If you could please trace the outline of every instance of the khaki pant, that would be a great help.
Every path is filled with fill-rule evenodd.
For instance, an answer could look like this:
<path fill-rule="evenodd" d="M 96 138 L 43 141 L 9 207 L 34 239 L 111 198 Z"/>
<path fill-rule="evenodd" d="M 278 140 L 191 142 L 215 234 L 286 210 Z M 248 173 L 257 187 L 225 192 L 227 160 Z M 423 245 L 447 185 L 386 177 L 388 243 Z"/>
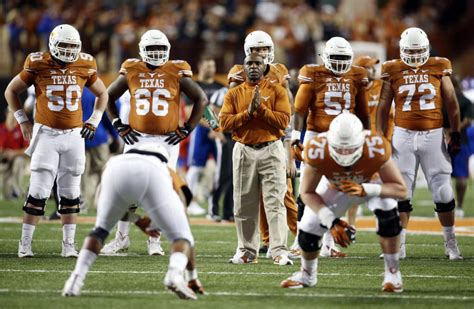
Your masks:
<path fill-rule="evenodd" d="M 85 170 L 82 176 L 81 185 L 82 196 L 87 206 L 93 205 L 94 200 L 94 196 L 97 188 L 100 182 L 100 179 L 104 166 L 108 159 L 110 154 L 108 144 L 103 144 L 93 148 L 86 149 L 86 159 Z"/>
<path fill-rule="evenodd" d="M 270 246 L 273 258 L 280 255 L 287 255 L 287 247 L 288 227 L 286 221 L 286 210 L 283 202 L 287 189 L 285 155 L 283 144 L 279 140 L 260 149 L 254 149 L 239 143 L 235 144 L 233 152 L 233 174 L 234 196 L 234 216 L 237 232 L 239 251 L 257 257 L 259 246 L 259 235 L 258 231 L 259 217 L 259 202 L 260 192 L 263 196 L 264 204 L 270 235 Z"/>
<path fill-rule="evenodd" d="M 3 173 L 3 178 L 2 185 L 3 189 L 2 192 L 5 200 L 9 200 L 15 198 L 23 198 L 25 189 L 22 186 L 22 179 L 24 175 L 29 162 L 25 157 L 20 155 L 15 157 L 10 161 L 6 163 L 6 167 Z"/>
<path fill-rule="evenodd" d="M 288 177 L 287 184 L 288 188 L 285 194 L 284 203 L 286 209 L 287 217 L 287 224 L 290 231 L 295 237 L 297 233 L 297 215 L 298 211 L 294 197 L 293 192 L 292 179 Z M 260 220 L 259 224 L 262 240 L 264 244 L 268 245 L 269 241 L 269 229 L 264 209 L 263 198 L 264 197 L 260 196 Z"/>

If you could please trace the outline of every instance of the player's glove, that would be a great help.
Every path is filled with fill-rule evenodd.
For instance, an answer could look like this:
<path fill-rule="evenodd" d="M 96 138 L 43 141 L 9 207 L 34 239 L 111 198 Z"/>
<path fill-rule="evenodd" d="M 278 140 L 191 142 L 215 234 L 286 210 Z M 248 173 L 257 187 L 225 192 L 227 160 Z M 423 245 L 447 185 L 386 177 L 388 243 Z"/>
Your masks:
<path fill-rule="evenodd" d="M 451 157 L 452 157 L 459 153 L 461 149 L 461 137 L 460 132 L 451 132 L 450 135 L 450 139 L 448 143 L 448 152 Z"/>
<path fill-rule="evenodd" d="M 291 145 L 291 146 L 290 150 L 292 155 L 294 159 L 299 161 L 303 161 L 303 154 L 304 148 L 302 144 L 298 142 L 298 143 Z"/>
<path fill-rule="evenodd" d="M 150 228 L 151 222 L 151 221 L 149 217 L 145 216 L 139 218 L 134 221 L 134 224 L 138 227 L 146 234 L 151 237 L 155 237 L 155 238 L 160 236 L 160 232 L 158 230 L 151 227 Z"/>
<path fill-rule="evenodd" d="M 94 138 L 96 130 L 96 128 L 93 124 L 86 122 L 83 125 L 82 129 L 80 132 L 82 138 L 91 140 Z"/>
<path fill-rule="evenodd" d="M 343 220 L 339 219 L 336 218 L 333 223 L 333 225 L 330 230 L 330 232 L 333 237 L 335 242 L 341 246 L 346 247 L 355 241 L 355 235 L 356 231 L 354 227 Z"/>
<path fill-rule="evenodd" d="M 125 142 L 125 143 L 129 145 L 133 145 L 134 143 L 138 142 L 138 137 L 142 135 L 141 134 L 133 130 L 130 125 L 126 124 L 123 124 L 120 119 L 121 118 L 117 118 L 112 121 L 114 127 L 117 131 L 118 133 Z"/>
<path fill-rule="evenodd" d="M 180 142 L 188 137 L 192 131 L 192 128 L 186 123 L 185 122 L 184 127 L 179 127 L 173 132 L 169 133 L 167 138 L 164 141 L 171 145 L 176 145 Z"/>

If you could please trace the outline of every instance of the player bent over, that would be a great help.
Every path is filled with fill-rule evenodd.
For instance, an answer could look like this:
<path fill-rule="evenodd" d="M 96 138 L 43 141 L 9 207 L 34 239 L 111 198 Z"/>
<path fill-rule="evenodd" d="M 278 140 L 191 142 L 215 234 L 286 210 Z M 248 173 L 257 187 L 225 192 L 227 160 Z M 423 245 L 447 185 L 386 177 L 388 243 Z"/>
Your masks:
<path fill-rule="evenodd" d="M 85 240 L 74 270 L 65 284 L 62 294 L 66 296 L 79 296 L 84 282 L 85 276 L 94 262 L 111 230 L 127 211 L 131 204 L 141 205 L 152 221 L 151 231 L 161 230 L 172 243 L 170 261 L 164 283 L 168 289 L 176 293 L 182 299 L 197 299 L 195 292 L 203 294 L 205 293 L 197 277 L 194 254 L 194 241 L 187 218 L 185 207 L 179 197 L 176 186 L 176 174 L 167 167 L 169 155 L 164 147 L 155 143 L 149 143 L 131 150 L 126 153 L 113 158 L 108 162 L 102 176 L 102 188 L 98 202 L 96 226 Z"/>
<path fill-rule="evenodd" d="M 399 269 L 399 236 L 401 228 L 396 199 L 406 199 L 407 190 L 400 172 L 391 158 L 391 149 L 389 143 L 381 136 L 364 131 L 360 120 L 353 114 L 343 112 L 332 121 L 328 131 L 309 140 L 305 146 L 305 174 L 300 191 L 304 202 L 310 209 L 304 212 L 299 230 L 298 242 L 302 249 L 301 270 L 280 283 L 283 288 L 314 287 L 317 282 L 318 257 L 321 247 L 321 237 L 329 229 L 337 244 L 345 247 L 350 244 L 355 229 L 344 221 L 339 219 L 352 205 L 367 202 L 368 208 L 375 213 L 378 222 L 377 229 L 385 261 L 385 275 L 381 290 L 388 292 L 403 292 L 401 273 Z M 370 183 L 371 176 L 378 171 L 382 183 Z"/>

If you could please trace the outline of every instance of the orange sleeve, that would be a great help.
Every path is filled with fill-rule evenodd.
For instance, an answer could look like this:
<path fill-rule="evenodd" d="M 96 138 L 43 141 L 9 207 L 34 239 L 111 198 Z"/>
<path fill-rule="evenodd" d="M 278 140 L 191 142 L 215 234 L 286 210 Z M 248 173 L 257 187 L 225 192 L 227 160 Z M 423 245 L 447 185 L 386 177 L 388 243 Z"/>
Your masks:
<path fill-rule="evenodd" d="M 224 103 L 219 114 L 219 122 L 220 126 L 224 132 L 229 131 L 235 130 L 243 125 L 251 119 L 251 117 L 246 109 L 240 112 L 237 112 L 236 107 L 238 104 L 238 93 L 234 89 L 238 88 L 233 88 L 227 92 L 224 98 Z"/>
<path fill-rule="evenodd" d="M 264 104 L 260 104 L 259 108 L 257 110 L 257 117 L 261 119 L 265 122 L 274 127 L 283 131 L 288 125 L 290 118 L 291 109 L 286 89 L 279 85 L 275 85 L 274 89 L 275 93 L 275 105 L 274 110 L 267 108 Z"/>
<path fill-rule="evenodd" d="M 98 78 L 97 73 L 97 66 L 96 59 L 91 56 L 92 58 L 91 63 L 89 69 L 89 76 L 87 81 L 85 85 L 87 87 L 89 87 L 95 83 Z"/>
<path fill-rule="evenodd" d="M 172 62 L 176 67 L 178 70 L 178 75 L 181 77 L 192 77 L 193 75 L 193 73 L 191 67 L 188 62 L 187 62 L 183 60 L 172 60 Z"/>
<path fill-rule="evenodd" d="M 440 58 L 440 63 L 442 76 L 450 76 L 452 73 L 452 67 L 451 62 L 449 59 L 445 58 Z"/>
<path fill-rule="evenodd" d="M 19 76 L 27 85 L 31 85 L 33 84 L 35 80 L 37 75 L 37 71 L 33 64 L 31 60 L 31 53 L 25 60 L 24 64 L 23 69 L 19 74 Z"/>

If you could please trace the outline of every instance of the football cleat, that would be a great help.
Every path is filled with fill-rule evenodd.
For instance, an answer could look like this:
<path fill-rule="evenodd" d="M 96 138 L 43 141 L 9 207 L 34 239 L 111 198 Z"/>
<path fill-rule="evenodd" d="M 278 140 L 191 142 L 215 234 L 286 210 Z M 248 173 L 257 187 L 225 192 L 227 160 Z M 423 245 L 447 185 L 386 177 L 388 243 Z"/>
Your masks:
<path fill-rule="evenodd" d="M 298 259 L 301 257 L 301 250 L 297 249 L 290 249 L 288 253 L 288 257 L 293 260 Z"/>
<path fill-rule="evenodd" d="M 65 285 L 62 292 L 62 296 L 78 296 L 81 294 L 81 290 L 84 283 L 84 279 L 79 277 L 77 274 L 72 273 L 71 275 L 65 283 Z"/>
<path fill-rule="evenodd" d="M 203 286 L 199 279 L 188 280 L 188 287 L 196 293 L 204 295 L 207 295 L 207 293 L 203 287 Z"/>
<path fill-rule="evenodd" d="M 399 293 L 403 292 L 403 287 L 401 275 L 401 274 L 399 270 L 395 272 L 389 271 L 390 272 L 385 272 L 384 280 L 382 284 L 382 291 L 384 292 L 388 292 Z"/>
<path fill-rule="evenodd" d="M 323 245 L 320 251 L 320 252 L 319 256 L 325 258 L 323 257 L 339 258 L 343 258 L 347 256 L 347 254 L 342 252 L 338 250 L 335 246 L 331 247 L 327 245 Z"/>
<path fill-rule="evenodd" d="M 147 241 L 148 253 L 150 256 L 155 255 L 164 256 L 165 253 L 161 246 L 160 242 L 160 238 L 150 237 Z"/>
<path fill-rule="evenodd" d="M 63 241 L 62 243 L 62 247 L 61 256 L 64 257 L 78 257 L 78 252 L 75 247 L 75 243 L 72 241 L 66 241 L 68 242 Z"/>
<path fill-rule="evenodd" d="M 266 251 L 265 257 L 268 259 L 272 259 L 272 253 L 270 248 L 268 248 L 267 253 Z"/>
<path fill-rule="evenodd" d="M 228 262 L 234 264 L 253 264 L 258 262 L 256 258 L 257 257 L 252 257 L 246 254 L 242 254 L 241 252 L 237 252 L 232 258 L 230 258 Z"/>
<path fill-rule="evenodd" d="M 28 257 L 33 257 L 34 255 L 32 251 L 32 243 L 30 242 L 20 240 L 19 243 L 18 252 L 18 256 L 19 258 Z"/>
<path fill-rule="evenodd" d="M 445 242 L 445 254 L 449 259 L 450 260 L 456 260 L 463 259 L 463 258 L 458 247 L 457 242 L 455 238 L 452 238 Z"/>
<path fill-rule="evenodd" d="M 184 278 L 184 273 L 182 270 L 174 269 L 168 269 L 164 281 L 164 283 L 167 289 L 175 293 L 179 298 L 184 299 L 190 299 L 195 300 L 198 298 L 194 292 L 188 285 Z"/>
<path fill-rule="evenodd" d="M 187 210 L 188 215 L 193 216 L 198 216 L 203 215 L 207 212 L 201 207 L 200 207 L 198 203 L 193 201 L 192 201 L 188 207 Z"/>
<path fill-rule="evenodd" d="M 314 287 L 317 283 L 317 279 L 316 272 L 312 273 L 311 274 L 302 268 L 298 271 L 294 273 L 289 277 L 281 282 L 280 285 L 283 288 L 298 289 L 296 288 Z"/>
<path fill-rule="evenodd" d="M 280 255 L 276 257 L 275 258 L 273 261 L 274 262 L 273 264 L 281 266 L 289 265 L 293 265 L 293 261 L 289 259 L 287 255 Z"/>
<path fill-rule="evenodd" d="M 111 255 L 119 253 L 128 251 L 129 245 L 130 245 L 129 236 L 127 235 L 123 235 L 119 232 L 117 232 L 116 235 L 115 239 L 110 242 L 103 247 L 101 251 L 102 254 L 107 254 Z"/>

